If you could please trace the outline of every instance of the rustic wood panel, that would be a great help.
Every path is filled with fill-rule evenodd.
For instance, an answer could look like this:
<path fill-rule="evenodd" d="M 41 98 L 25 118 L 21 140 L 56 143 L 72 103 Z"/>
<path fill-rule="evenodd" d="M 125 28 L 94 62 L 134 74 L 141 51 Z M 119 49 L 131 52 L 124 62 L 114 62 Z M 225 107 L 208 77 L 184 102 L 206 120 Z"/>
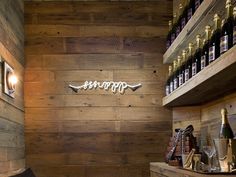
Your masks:
<path fill-rule="evenodd" d="M 161 106 L 161 99 L 164 93 L 163 89 L 168 68 L 162 64 L 162 57 L 165 46 L 165 35 L 168 29 L 166 24 L 171 12 L 172 1 L 132 2 L 68 2 L 25 2 L 25 30 L 26 40 L 25 44 L 26 64 L 24 92 L 25 90 L 25 126 L 27 163 L 39 177 L 122 177 L 149 177 L 148 165 L 150 161 L 163 161 L 166 147 L 172 129 L 171 116 L 171 111 Z M 109 91 L 99 90 L 81 91 L 77 94 L 68 88 L 68 84 L 81 84 L 86 80 L 113 81 L 123 81 L 134 84 L 139 82 L 144 85 L 135 92 L 128 90 L 125 95 L 114 94 Z"/>
<path fill-rule="evenodd" d="M 2 0 L 0 4 L 0 51 L 1 59 L 5 60 L 9 65 L 13 67 L 17 76 L 19 81 L 16 86 L 15 99 L 13 99 L 3 93 L 3 86 L 4 85 L 0 84 L 0 176 L 8 176 L 13 174 L 17 171 L 25 167 L 25 153 L 24 130 L 24 96 L 23 92 L 24 62 L 24 7 L 22 0 Z M 2 74 L 1 74 L 0 83 L 3 83 Z M 0 69 L 0 73 L 2 73 L 2 69 Z"/>

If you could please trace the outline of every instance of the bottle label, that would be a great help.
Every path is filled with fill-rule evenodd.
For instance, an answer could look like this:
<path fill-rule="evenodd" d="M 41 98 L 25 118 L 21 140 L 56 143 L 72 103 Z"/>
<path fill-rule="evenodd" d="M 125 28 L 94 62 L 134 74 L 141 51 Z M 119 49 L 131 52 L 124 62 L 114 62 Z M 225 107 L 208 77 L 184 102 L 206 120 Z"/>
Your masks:
<path fill-rule="evenodd" d="M 201 3 L 200 0 L 195 0 L 195 10 L 199 7 Z"/>
<path fill-rule="evenodd" d="M 201 58 L 201 70 L 205 68 L 206 66 L 206 55 L 203 55 Z"/>
<path fill-rule="evenodd" d="M 181 20 L 181 29 L 183 29 L 185 27 L 186 23 L 186 19 L 183 17 Z"/>
<path fill-rule="evenodd" d="M 189 80 L 189 69 L 185 69 L 185 82 Z"/>
<path fill-rule="evenodd" d="M 169 48 L 171 43 L 170 44 L 170 40 L 167 40 L 166 43 L 166 49 L 168 49 Z"/>
<path fill-rule="evenodd" d="M 182 85 L 183 83 L 183 74 L 180 74 L 179 77 L 179 85 Z"/>
<path fill-rule="evenodd" d="M 215 46 L 211 46 L 209 49 L 209 63 L 214 61 L 215 59 Z"/>
<path fill-rule="evenodd" d="M 168 85 L 166 85 L 166 96 L 169 95 L 170 91 L 170 86 Z"/>
<path fill-rule="evenodd" d="M 173 43 L 175 39 L 175 33 L 172 33 L 171 36 L 171 43 Z"/>
<path fill-rule="evenodd" d="M 181 30 L 180 31 L 180 26 L 177 26 L 176 31 L 176 38 L 178 36 Z"/>
<path fill-rule="evenodd" d="M 228 49 L 228 35 L 224 35 L 226 36 L 221 37 L 220 42 L 220 53 L 226 52 Z"/>
<path fill-rule="evenodd" d="M 235 45 L 236 43 L 236 26 L 234 26 L 233 31 L 233 45 Z"/>
<path fill-rule="evenodd" d="M 174 89 L 172 88 L 174 88 L 173 85 L 174 85 L 172 80 L 170 83 L 170 93 L 172 93 Z"/>
<path fill-rule="evenodd" d="M 196 75 L 197 73 L 197 65 L 195 61 L 193 64 L 192 62 L 192 76 Z"/>
<path fill-rule="evenodd" d="M 187 19 L 190 20 L 191 16 L 192 18 L 193 12 L 191 7 L 189 10 L 188 8 L 188 12 Z"/>
<path fill-rule="evenodd" d="M 174 90 L 178 88 L 178 78 L 175 78 L 174 81 Z"/>

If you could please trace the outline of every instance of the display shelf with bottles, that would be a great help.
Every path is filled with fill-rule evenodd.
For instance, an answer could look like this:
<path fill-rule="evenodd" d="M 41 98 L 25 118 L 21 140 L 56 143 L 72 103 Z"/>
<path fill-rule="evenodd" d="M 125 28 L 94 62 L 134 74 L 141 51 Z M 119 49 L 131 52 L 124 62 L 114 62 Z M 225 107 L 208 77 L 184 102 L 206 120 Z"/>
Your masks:
<path fill-rule="evenodd" d="M 169 95 L 163 98 L 163 106 L 174 106 L 199 105 L 217 98 L 221 96 L 236 90 L 236 45 L 222 55 L 215 61 L 210 64 L 200 72 L 194 76 L 189 80 L 174 91 Z"/>
<path fill-rule="evenodd" d="M 180 33 L 167 50 L 163 56 L 163 63 L 172 63 L 173 61 L 179 53 L 181 51 L 186 48 L 187 48 L 189 42 L 195 41 L 194 40 L 196 35 L 200 33 L 204 33 L 204 29 L 206 25 L 212 25 L 210 24 L 209 23 L 209 19 L 212 19 L 216 11 L 221 17 L 225 12 L 225 8 L 222 5 L 222 1 L 216 0 L 204 0 L 191 18 L 187 23 Z"/>

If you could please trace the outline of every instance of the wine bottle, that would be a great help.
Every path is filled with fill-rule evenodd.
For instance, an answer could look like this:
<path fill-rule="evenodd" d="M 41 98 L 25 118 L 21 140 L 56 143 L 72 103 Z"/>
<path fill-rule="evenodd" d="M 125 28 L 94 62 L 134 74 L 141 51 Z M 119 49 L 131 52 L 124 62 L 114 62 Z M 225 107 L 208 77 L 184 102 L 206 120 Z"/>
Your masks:
<path fill-rule="evenodd" d="M 182 80 L 183 83 L 182 84 L 186 83 L 185 82 L 185 67 L 187 60 L 186 50 L 183 50 L 182 53 L 182 64 L 180 68 L 181 68 L 181 71 L 179 76 L 180 80 Z"/>
<path fill-rule="evenodd" d="M 174 61 L 174 69 L 175 67 L 174 76 L 174 90 L 175 90 L 179 87 L 179 83 L 178 80 L 179 82 L 178 74 L 179 76 L 178 68 L 179 70 L 178 66 L 179 68 L 178 63 L 178 59 Z M 178 57 L 179 59 L 179 56 Z"/>
<path fill-rule="evenodd" d="M 214 18 L 214 25 L 215 23 L 214 30 L 212 32 L 212 36 L 209 43 L 209 60 L 208 62 L 210 63 L 217 59 L 220 55 L 220 41 L 221 31 L 220 26 L 221 28 L 220 22 L 220 18 L 217 13 L 216 15 L 215 13 Z"/>
<path fill-rule="evenodd" d="M 168 74 L 168 78 L 166 84 L 166 96 L 167 96 L 171 93 L 170 90 L 171 92 L 170 86 L 172 71 L 172 67 L 170 64 L 169 68 L 168 72 L 169 70 Z"/>
<path fill-rule="evenodd" d="M 177 15 L 175 12 L 173 15 L 173 24 L 171 36 L 171 45 L 173 43 L 176 37 L 176 24 L 177 26 L 176 21 Z"/>
<path fill-rule="evenodd" d="M 181 17 L 181 30 L 184 28 L 188 21 L 187 19 L 188 7 L 187 1 L 185 1 L 185 3 L 183 11 Z"/>
<path fill-rule="evenodd" d="M 178 87 L 182 85 L 183 84 L 182 69 L 182 57 L 180 56 L 178 56 L 178 62 L 177 60 L 178 64 L 178 68 L 177 72 L 178 78 Z"/>
<path fill-rule="evenodd" d="M 179 15 L 177 22 L 176 29 L 176 39 L 178 35 L 179 35 L 181 31 L 181 16 L 183 11 L 183 7 L 182 4 L 179 4 L 179 11 L 178 15 Z"/>
<path fill-rule="evenodd" d="M 185 63 L 185 82 L 187 82 L 192 76 L 192 64 L 193 50 L 193 44 L 191 43 L 189 43 L 188 52 L 188 58 L 186 62 Z"/>
<path fill-rule="evenodd" d="M 207 65 L 208 67 L 209 62 L 208 64 L 209 58 L 208 60 L 209 56 L 209 41 L 210 37 L 211 29 L 209 25 L 208 24 L 205 28 L 205 38 L 203 42 L 203 45 L 201 57 L 201 70 L 203 70 Z"/>
<path fill-rule="evenodd" d="M 222 54 L 229 50 L 233 45 L 233 21 L 232 4 L 231 0 L 227 0 L 226 3 L 227 14 L 226 19 L 222 21 L 221 37 L 220 40 L 220 54 Z"/>
<path fill-rule="evenodd" d="M 233 45 L 235 45 L 236 43 L 236 7 L 234 7 L 233 10 L 234 21 L 233 26 L 234 26 L 233 29 Z"/>
<path fill-rule="evenodd" d="M 234 138 L 234 134 L 229 123 L 227 116 L 227 110 L 228 109 L 224 108 L 221 110 L 222 120 L 220 131 L 220 138 L 234 139 L 232 138 Z"/>
<path fill-rule="evenodd" d="M 195 11 L 195 0 L 189 0 L 188 7 L 187 20 L 189 21 L 193 15 Z"/>
<path fill-rule="evenodd" d="M 192 76 L 196 75 L 199 71 L 200 73 L 201 67 L 201 56 L 202 50 L 201 46 L 202 48 L 201 43 L 201 37 L 199 34 L 196 36 L 196 40 L 197 48 L 193 58 L 192 59 Z"/>
<path fill-rule="evenodd" d="M 172 28 L 172 21 L 170 20 L 168 24 L 169 25 L 169 29 L 166 40 L 166 49 L 168 49 L 169 48 L 171 44 L 171 40 Z"/>
<path fill-rule="evenodd" d="M 194 3 L 195 7 L 195 11 L 196 11 L 202 2 L 202 0 L 195 0 L 195 5 Z"/>

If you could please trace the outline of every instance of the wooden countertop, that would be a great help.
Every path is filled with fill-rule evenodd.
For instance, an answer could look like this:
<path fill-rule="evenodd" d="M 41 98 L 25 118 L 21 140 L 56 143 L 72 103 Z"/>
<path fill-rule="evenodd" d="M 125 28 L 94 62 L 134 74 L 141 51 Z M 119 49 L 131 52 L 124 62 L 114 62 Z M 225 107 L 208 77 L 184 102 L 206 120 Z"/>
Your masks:
<path fill-rule="evenodd" d="M 203 174 L 190 171 L 181 169 L 178 168 L 173 166 L 169 166 L 169 165 L 163 162 L 151 162 L 150 165 L 150 170 L 151 172 L 155 172 L 162 175 L 170 177 L 207 177 L 212 176 L 221 177 L 232 176 L 230 177 L 236 176 L 236 174 L 224 174 L 226 175 L 220 174 Z"/>

